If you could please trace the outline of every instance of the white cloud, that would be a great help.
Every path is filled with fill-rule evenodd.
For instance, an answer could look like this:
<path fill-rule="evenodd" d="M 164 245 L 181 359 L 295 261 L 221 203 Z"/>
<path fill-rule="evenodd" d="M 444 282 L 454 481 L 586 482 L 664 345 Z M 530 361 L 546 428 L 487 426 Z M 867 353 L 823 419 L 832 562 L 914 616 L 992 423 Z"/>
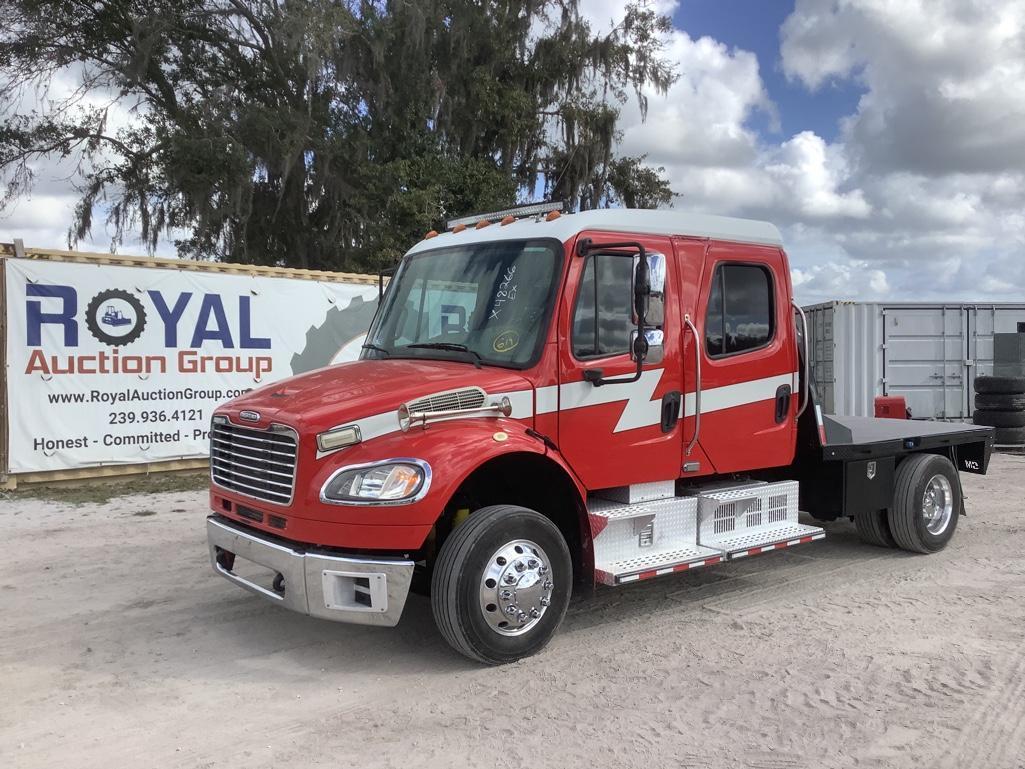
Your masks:
<path fill-rule="evenodd" d="M 33 174 L 33 182 L 29 194 L 11 203 L 0 215 L 0 242 L 11 242 L 15 239 L 22 239 L 26 246 L 43 248 L 64 249 L 69 246 L 69 233 L 76 206 L 81 196 L 75 184 L 81 181 L 81 169 L 89 166 L 78 151 L 66 157 L 53 156 L 35 159 L 29 164 Z M 29 85 L 21 89 L 19 104 L 9 106 L 8 112 L 43 111 L 74 96 L 82 75 L 81 67 L 72 67 L 58 73 L 43 92 Z M 84 109 L 106 109 L 105 131 L 109 136 L 139 120 L 138 113 L 127 103 L 116 99 L 112 92 L 97 90 L 78 100 L 78 107 Z M 105 225 L 106 207 L 101 203 L 94 212 L 92 234 L 74 246 L 80 251 L 110 252 L 113 233 Z M 146 252 L 146 246 L 137 236 L 128 235 L 118 250 L 124 253 L 141 254 Z M 175 256 L 176 252 L 172 244 L 162 241 L 155 250 L 158 256 Z"/>
<path fill-rule="evenodd" d="M 816 301 L 834 298 L 1025 301 L 1025 0 L 799 0 L 780 31 L 782 72 L 810 91 L 852 81 L 865 91 L 855 110 L 843 120 L 839 137 L 830 142 L 808 130 L 790 136 L 762 135 L 751 125 L 755 117 L 777 125 L 777 113 L 760 73 L 776 64 L 708 37 L 694 38 L 677 29 L 667 38 L 667 54 L 677 65 L 681 77 L 666 97 L 651 93 L 646 123 L 632 102 L 625 106 L 623 150 L 665 167 L 678 194 L 677 208 L 764 218 L 778 223 L 785 233 L 798 299 Z M 0 220 L 0 241 L 18 236 L 35 245 L 62 246 L 76 195 L 66 180 L 67 167 L 42 168 L 35 197 L 20 204 Z M 580 11 L 598 29 L 622 20 L 623 3 L 607 0 L 583 0 Z M 99 224 L 91 247 L 104 251 L 109 243 Z M 652 6 L 670 14 L 678 3 L 662 0 Z"/>
<path fill-rule="evenodd" d="M 843 120 L 839 137 L 831 143 L 808 130 L 780 139 L 759 134 L 750 124 L 756 114 L 776 114 L 761 77 L 760 67 L 777 65 L 707 38 L 695 40 L 679 29 L 670 36 L 668 53 L 678 65 L 682 76 L 665 99 L 652 94 L 646 125 L 627 107 L 623 150 L 666 167 L 675 190 L 683 195 L 676 207 L 770 219 L 785 229 L 798 298 L 1025 300 L 1025 178 L 1025 0 L 831 0 L 800 0 L 781 30 L 782 69 L 790 78 L 813 91 L 849 80 L 865 91 L 855 111 Z"/>
<path fill-rule="evenodd" d="M 1018 0 L 843 0 L 825 4 L 817 0 L 798 0 L 795 10 L 782 27 L 782 65 L 787 75 L 816 90 L 832 79 L 859 78 L 868 90 L 846 127 L 852 154 L 867 166 L 882 173 L 896 168 L 926 175 L 999 171 L 1009 168 L 1025 169 L 1025 2 Z"/>
<path fill-rule="evenodd" d="M 848 176 L 847 163 L 840 148 L 829 145 L 812 131 L 803 131 L 783 143 L 780 147 L 763 158 L 763 166 L 766 173 L 777 185 L 777 204 L 783 207 L 789 199 L 796 213 L 807 219 L 852 218 L 865 219 L 872 211 L 861 189 L 840 190 Z"/>
<path fill-rule="evenodd" d="M 884 299 L 888 297 L 890 290 L 886 275 L 882 270 L 874 269 L 866 262 L 849 261 L 841 263 L 830 263 L 813 265 L 806 269 L 792 268 L 791 275 L 795 293 L 802 297 L 802 302 L 816 302 L 857 297 L 864 300 Z"/>

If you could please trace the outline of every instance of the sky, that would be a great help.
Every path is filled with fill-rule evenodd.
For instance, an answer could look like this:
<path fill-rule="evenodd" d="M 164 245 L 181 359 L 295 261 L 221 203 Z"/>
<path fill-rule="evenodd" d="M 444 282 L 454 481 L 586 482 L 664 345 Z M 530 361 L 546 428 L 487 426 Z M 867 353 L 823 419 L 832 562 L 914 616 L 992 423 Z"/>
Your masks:
<path fill-rule="evenodd" d="M 665 51 L 681 76 L 667 95 L 650 94 L 646 121 L 633 101 L 623 106 L 621 151 L 665 168 L 677 197 L 674 208 L 770 220 L 781 228 L 791 262 L 795 292 L 802 303 L 832 300 L 1025 301 L 1025 0 L 648 0 L 674 20 Z M 0 242 L 20 237 L 33 246 L 63 248 L 76 196 L 64 169 L 41 174 L 33 196 L 0 216 Z M 598 29 L 622 18 L 621 0 L 581 0 L 581 10 Z M 100 226 L 91 241 L 78 244 L 84 250 L 110 250 Z M 141 246 L 126 241 L 119 249 L 125 253 L 142 252 Z M 157 253 L 173 255 L 173 247 L 162 244 Z"/>

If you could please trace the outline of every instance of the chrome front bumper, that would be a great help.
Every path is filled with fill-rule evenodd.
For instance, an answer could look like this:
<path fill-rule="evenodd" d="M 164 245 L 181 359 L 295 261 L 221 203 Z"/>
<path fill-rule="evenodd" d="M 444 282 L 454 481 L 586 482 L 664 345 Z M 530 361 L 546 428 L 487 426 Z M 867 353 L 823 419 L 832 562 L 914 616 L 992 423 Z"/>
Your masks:
<path fill-rule="evenodd" d="M 299 547 L 264 539 L 221 518 L 210 516 L 207 520 L 207 535 L 212 566 L 215 572 L 237 585 L 288 609 L 319 618 L 358 624 L 393 626 L 398 623 L 407 597 L 414 566 L 413 561 L 339 557 L 304 551 Z M 280 575 L 281 589 L 263 586 L 234 572 L 234 558 L 244 559 Z"/>

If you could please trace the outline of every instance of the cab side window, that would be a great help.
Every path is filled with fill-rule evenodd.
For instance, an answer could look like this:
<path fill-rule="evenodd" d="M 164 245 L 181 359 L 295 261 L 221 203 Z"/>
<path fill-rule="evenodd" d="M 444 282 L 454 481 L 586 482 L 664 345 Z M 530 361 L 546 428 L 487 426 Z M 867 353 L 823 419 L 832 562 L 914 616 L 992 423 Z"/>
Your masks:
<path fill-rule="evenodd" d="M 774 335 L 773 291 L 772 279 L 767 269 L 757 265 L 727 263 L 718 265 L 712 282 L 705 325 L 706 350 L 709 357 L 720 357 L 750 351 L 767 345 Z"/>
<path fill-rule="evenodd" d="M 633 260 L 622 256 L 598 253 L 588 257 L 584 270 L 573 315 L 572 330 L 572 348 L 574 356 L 579 359 L 629 353 L 630 332 L 636 327 L 632 320 L 631 287 Z"/>

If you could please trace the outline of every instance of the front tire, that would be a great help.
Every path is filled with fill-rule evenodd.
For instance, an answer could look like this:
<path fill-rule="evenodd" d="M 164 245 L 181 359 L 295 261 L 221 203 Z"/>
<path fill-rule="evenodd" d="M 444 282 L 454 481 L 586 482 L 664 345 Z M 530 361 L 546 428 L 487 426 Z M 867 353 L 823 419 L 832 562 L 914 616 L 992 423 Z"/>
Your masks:
<path fill-rule="evenodd" d="M 899 464 L 896 472 L 894 501 L 888 513 L 889 528 L 898 546 L 909 551 L 926 554 L 936 552 L 946 546 L 955 532 L 962 505 L 961 487 L 956 469 L 949 459 L 940 455 L 917 454 L 909 457 Z"/>
<path fill-rule="evenodd" d="M 495 665 L 507 663 L 535 654 L 546 646 L 560 625 L 569 603 L 572 581 L 572 566 L 568 546 L 560 531 L 549 519 L 527 508 L 508 505 L 498 505 L 479 509 L 452 532 L 443 545 L 434 568 L 431 587 L 433 616 L 443 637 L 456 650 L 474 661 Z"/>

